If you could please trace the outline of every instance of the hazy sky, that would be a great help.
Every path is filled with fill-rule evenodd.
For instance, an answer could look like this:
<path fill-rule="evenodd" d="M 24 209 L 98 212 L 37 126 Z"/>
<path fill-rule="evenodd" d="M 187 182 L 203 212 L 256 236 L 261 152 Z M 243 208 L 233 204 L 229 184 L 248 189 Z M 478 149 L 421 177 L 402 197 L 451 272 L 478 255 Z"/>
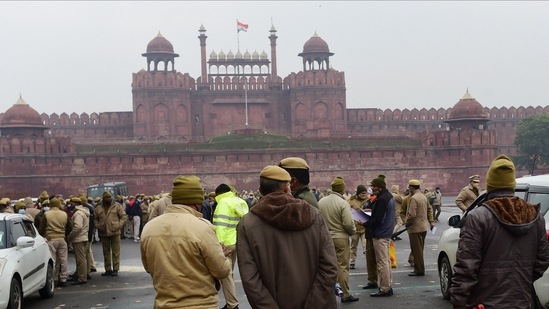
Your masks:
<path fill-rule="evenodd" d="M 200 49 L 197 31 L 202 23 L 207 31 L 207 52 L 237 50 L 236 20 L 249 24 L 249 31 L 240 33 L 240 49 L 270 53 L 269 31 L 272 21 L 277 31 L 278 74 L 283 78 L 302 69 L 300 54 L 304 44 L 315 32 L 327 42 L 333 55 L 329 61 L 335 70 L 346 72 L 347 108 L 447 108 L 453 106 L 463 95 L 468 87 L 472 96 L 486 107 L 549 105 L 549 2 L 476 2 L 427 1 L 423 2 L 311 1 L 199 1 L 135 1 L 111 2 L 107 1 L 15 2 L 1 1 L 0 9 L 0 111 L 5 111 L 15 103 L 21 94 L 24 100 L 40 113 L 124 111 L 132 111 L 131 81 L 132 74 L 147 66 L 143 56 L 147 45 L 159 32 L 171 42 L 179 56 L 175 63 L 176 70 L 198 79 L 200 72 Z"/>

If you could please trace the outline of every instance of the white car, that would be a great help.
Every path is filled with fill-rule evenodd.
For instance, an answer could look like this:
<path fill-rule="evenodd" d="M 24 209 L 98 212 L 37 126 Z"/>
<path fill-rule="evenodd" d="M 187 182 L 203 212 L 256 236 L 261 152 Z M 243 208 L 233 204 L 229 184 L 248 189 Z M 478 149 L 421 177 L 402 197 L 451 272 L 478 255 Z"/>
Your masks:
<path fill-rule="evenodd" d="M 4 213 L 0 213 L 0 308 L 21 309 L 23 304 L 23 298 L 38 291 L 41 297 L 46 298 L 51 298 L 54 294 L 54 284 L 53 275 L 54 265 L 48 245 L 45 239 L 39 235 L 37 230 L 32 222 L 24 215 Z"/>
<path fill-rule="evenodd" d="M 456 262 L 456 254 L 458 245 L 460 230 L 459 224 L 462 217 L 458 214 L 449 218 L 448 223 L 451 227 L 444 231 L 439 241 L 437 262 L 439 274 L 441 291 L 444 299 L 450 299 L 450 290 L 451 280 L 453 273 L 453 267 Z M 548 240 L 549 242 L 549 173 L 548 175 L 530 176 L 516 179 L 517 184 L 515 191 L 515 195 L 520 197 L 533 204 L 541 203 L 541 213 L 544 217 L 546 226 Z M 543 307 L 549 309 L 549 268 L 534 284 L 536 292 Z M 467 211 L 471 210 L 484 200 L 486 193 L 482 193 L 472 204 Z"/>

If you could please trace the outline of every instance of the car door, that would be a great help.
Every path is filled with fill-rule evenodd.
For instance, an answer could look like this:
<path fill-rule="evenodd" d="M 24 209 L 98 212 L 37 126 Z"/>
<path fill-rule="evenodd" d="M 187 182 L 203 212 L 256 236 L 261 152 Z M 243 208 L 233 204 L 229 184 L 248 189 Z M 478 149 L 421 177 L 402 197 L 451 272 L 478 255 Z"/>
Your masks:
<path fill-rule="evenodd" d="M 32 290 L 39 282 L 39 277 L 37 274 L 39 271 L 39 265 L 36 265 L 38 258 L 35 245 L 24 248 L 17 248 L 16 252 L 17 260 L 16 270 L 20 275 L 22 279 L 22 285 L 24 296 L 30 290 Z M 17 246 L 17 239 L 24 236 L 29 236 L 23 221 L 22 218 L 16 218 L 11 220 L 11 235 L 13 246 Z"/>

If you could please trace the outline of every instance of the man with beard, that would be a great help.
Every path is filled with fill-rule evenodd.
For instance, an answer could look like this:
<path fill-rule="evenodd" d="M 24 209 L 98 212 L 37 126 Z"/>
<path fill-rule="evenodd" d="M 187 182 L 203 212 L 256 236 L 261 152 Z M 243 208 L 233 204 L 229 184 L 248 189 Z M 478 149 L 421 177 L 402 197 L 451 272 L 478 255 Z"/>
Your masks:
<path fill-rule="evenodd" d="M 104 276 L 118 276 L 118 272 L 120 267 L 120 238 L 121 230 L 127 220 L 127 216 L 124 207 L 118 203 L 113 201 L 110 192 L 106 191 L 102 193 L 102 202 L 96 207 L 94 215 L 94 224 L 98 231 L 102 244 L 105 272 L 100 275 Z"/>
<path fill-rule="evenodd" d="M 469 177 L 470 181 L 469 180 L 469 185 L 463 188 L 458 195 L 456 199 L 456 204 L 464 213 L 475 199 L 479 196 L 480 192 L 479 185 L 480 179 L 480 175 L 474 175 Z"/>
<path fill-rule="evenodd" d="M 289 309 L 306 308 L 335 308 L 334 286 L 337 280 L 337 260 L 332 239 L 322 216 L 318 210 L 303 200 L 292 197 L 290 185 L 291 175 L 281 167 L 269 165 L 260 172 L 260 192 L 263 196 L 239 222 L 237 235 L 238 264 L 243 286 L 250 304 L 254 308 L 285 308 Z"/>

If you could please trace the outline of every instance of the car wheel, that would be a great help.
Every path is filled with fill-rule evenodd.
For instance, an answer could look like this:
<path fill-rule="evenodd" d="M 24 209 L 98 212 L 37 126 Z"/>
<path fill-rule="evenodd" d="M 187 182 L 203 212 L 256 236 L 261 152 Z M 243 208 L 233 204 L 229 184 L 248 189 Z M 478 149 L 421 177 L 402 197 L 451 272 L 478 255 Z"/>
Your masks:
<path fill-rule="evenodd" d="M 39 290 L 39 293 L 42 298 L 49 298 L 53 297 L 55 286 L 54 288 L 53 272 L 53 268 L 52 264 L 48 263 L 47 270 L 47 274 L 46 281 L 44 287 Z"/>
<path fill-rule="evenodd" d="M 9 298 L 8 309 L 21 309 L 22 307 L 23 295 L 21 286 L 18 279 L 14 277 L 11 281 L 10 288 L 10 294 Z"/>
<path fill-rule="evenodd" d="M 452 274 L 452 264 L 451 266 L 447 256 L 444 256 L 441 261 L 439 268 L 440 287 L 444 299 L 450 299 L 450 289 Z"/>

